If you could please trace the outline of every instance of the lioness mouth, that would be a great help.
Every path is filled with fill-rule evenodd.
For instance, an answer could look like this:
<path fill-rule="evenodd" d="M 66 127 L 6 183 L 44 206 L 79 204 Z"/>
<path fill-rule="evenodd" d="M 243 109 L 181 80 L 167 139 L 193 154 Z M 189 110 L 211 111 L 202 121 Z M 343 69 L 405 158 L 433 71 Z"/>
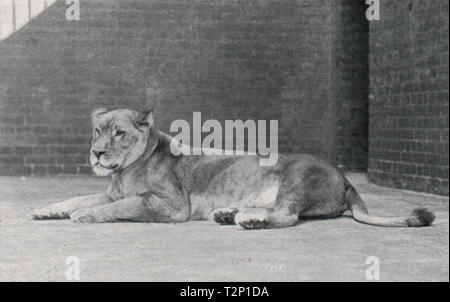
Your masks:
<path fill-rule="evenodd" d="M 106 166 L 104 165 L 99 162 L 95 163 L 96 166 L 101 166 L 103 168 L 107 169 L 114 170 L 120 166 L 117 164 L 110 166 Z"/>

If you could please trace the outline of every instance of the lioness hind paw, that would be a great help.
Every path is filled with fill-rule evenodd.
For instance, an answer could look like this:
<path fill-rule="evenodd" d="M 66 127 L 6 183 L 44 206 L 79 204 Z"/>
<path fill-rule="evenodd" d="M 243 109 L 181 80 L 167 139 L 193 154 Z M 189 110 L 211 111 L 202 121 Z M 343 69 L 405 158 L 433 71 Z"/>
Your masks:
<path fill-rule="evenodd" d="M 234 225 L 235 223 L 235 216 L 238 211 L 237 209 L 232 209 L 234 210 L 228 210 L 218 211 L 214 213 L 213 218 L 216 223 L 223 225 Z"/>
<path fill-rule="evenodd" d="M 245 229 L 263 229 L 268 227 L 268 223 L 266 220 L 250 219 L 248 220 L 247 220 L 239 222 L 239 225 Z"/>

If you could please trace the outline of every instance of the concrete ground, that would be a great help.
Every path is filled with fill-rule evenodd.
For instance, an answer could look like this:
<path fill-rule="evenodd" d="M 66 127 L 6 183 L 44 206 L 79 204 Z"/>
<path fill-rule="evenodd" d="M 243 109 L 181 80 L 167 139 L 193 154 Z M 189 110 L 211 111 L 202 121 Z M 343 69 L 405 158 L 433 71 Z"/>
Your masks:
<path fill-rule="evenodd" d="M 73 256 L 80 258 L 80 281 L 366 281 L 366 271 L 370 265 L 365 262 L 369 256 L 376 256 L 380 262 L 380 281 L 449 281 L 449 198 L 378 187 L 368 183 L 363 174 L 353 174 L 348 177 L 359 191 L 373 214 L 386 215 L 404 215 L 417 206 L 426 206 L 435 212 L 437 219 L 433 227 L 419 228 L 382 228 L 360 224 L 347 217 L 329 220 L 308 221 L 287 229 L 246 231 L 237 226 L 220 226 L 208 221 L 173 224 L 117 223 L 101 224 L 75 224 L 68 221 L 32 221 L 28 217 L 32 209 L 73 196 L 105 190 L 106 183 L 104 179 L 81 177 L 22 178 L 0 177 L 0 281 L 66 281 L 66 257 Z"/>

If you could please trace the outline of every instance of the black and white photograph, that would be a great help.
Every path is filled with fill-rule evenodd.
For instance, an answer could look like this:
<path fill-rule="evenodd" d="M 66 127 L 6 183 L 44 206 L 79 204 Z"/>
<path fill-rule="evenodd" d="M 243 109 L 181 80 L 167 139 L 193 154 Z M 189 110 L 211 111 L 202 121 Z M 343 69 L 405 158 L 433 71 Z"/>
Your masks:
<path fill-rule="evenodd" d="M 177 282 L 174 297 L 195 297 L 211 300 L 227 297 L 275 297 L 271 282 L 449 282 L 449 2 L 445 0 L 0 0 L 0 282 Z"/>

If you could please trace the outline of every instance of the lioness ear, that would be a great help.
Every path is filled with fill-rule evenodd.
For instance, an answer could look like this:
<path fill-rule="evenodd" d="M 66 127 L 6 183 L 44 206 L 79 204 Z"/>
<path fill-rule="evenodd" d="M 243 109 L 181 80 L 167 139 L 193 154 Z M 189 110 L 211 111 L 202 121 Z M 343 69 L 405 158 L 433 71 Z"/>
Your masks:
<path fill-rule="evenodd" d="M 94 124 L 98 118 L 101 114 L 107 113 L 107 109 L 102 107 L 103 108 L 99 108 L 92 111 L 91 116 L 92 123 Z"/>
<path fill-rule="evenodd" d="M 146 127 L 150 128 L 153 127 L 154 123 L 153 116 L 153 109 L 152 109 L 144 111 L 139 117 L 138 117 L 136 122 L 137 124 L 137 125 Z"/>

